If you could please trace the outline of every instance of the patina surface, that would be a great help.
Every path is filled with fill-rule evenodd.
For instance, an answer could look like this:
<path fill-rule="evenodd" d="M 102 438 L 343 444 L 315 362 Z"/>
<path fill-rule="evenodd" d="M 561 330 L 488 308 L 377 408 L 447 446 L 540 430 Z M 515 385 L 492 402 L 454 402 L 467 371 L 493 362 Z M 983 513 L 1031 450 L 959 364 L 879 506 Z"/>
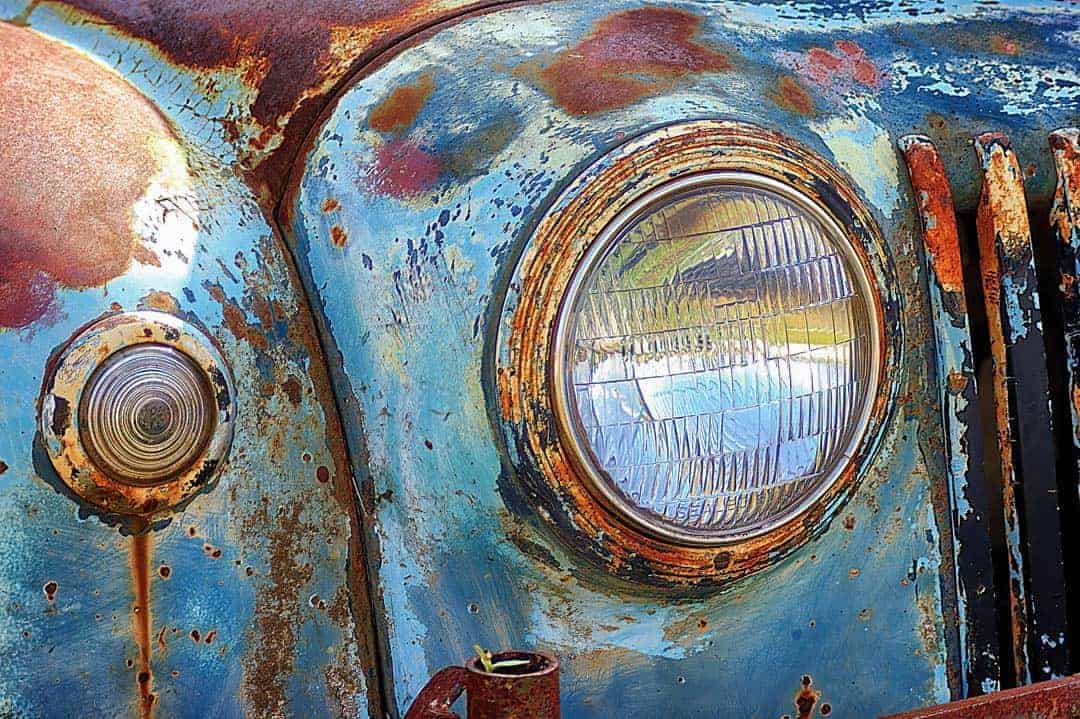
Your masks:
<path fill-rule="evenodd" d="M 964 697 L 1001 688 L 1002 645 L 997 630 L 997 589 L 993 572 L 990 525 L 993 489 L 987 481 L 983 468 L 984 457 L 982 420 L 978 410 L 978 382 L 965 287 L 960 235 L 952 194 L 941 157 L 932 142 L 926 136 L 908 135 L 899 140 L 919 209 L 925 258 L 936 362 L 938 399 L 941 405 L 946 460 L 956 582 L 960 661 L 965 668 L 961 678 Z"/>
<path fill-rule="evenodd" d="M 379 695 L 358 516 L 346 457 L 317 338 L 283 245 L 234 166 L 235 158 L 177 114 L 179 104 L 201 102 L 192 83 L 186 100 L 179 99 L 176 71 L 148 61 L 145 47 L 41 7 L 30 18 L 98 53 L 89 54 L 25 26 L 0 22 L 0 165 L 0 357 L 0 538 L 5 548 L 0 570 L 0 716 L 335 716 L 378 713 Z M 147 515 L 144 523 L 126 521 L 74 496 L 53 470 L 38 432 L 38 400 L 54 354 L 82 327 L 104 316 L 137 309 L 162 310 L 206 330 L 233 370 L 238 421 L 230 454 L 213 487 L 166 517 Z"/>
<path fill-rule="evenodd" d="M 1080 20 L 1059 5 L 904 2 L 556 3 L 519 5 L 433 30 L 353 78 L 353 72 L 408 33 L 489 3 L 397 1 L 266 7 L 248 2 L 157 4 L 0 0 L 0 161 L 9 169 L 0 180 L 0 299 L 0 534 L 7 548 L 0 570 L 0 714 L 258 716 L 398 714 L 435 670 L 468 657 L 470 645 L 547 647 L 563 659 L 564 716 L 605 718 L 616 705 L 641 716 L 869 716 L 961 696 L 963 673 L 954 550 L 946 475 L 931 308 L 919 248 L 919 204 L 903 179 L 895 139 L 915 131 L 935 142 L 959 208 L 975 209 L 983 179 L 970 138 L 992 128 L 1010 136 L 1032 207 L 1048 207 L 1056 178 L 1045 138 L 1080 113 L 1076 64 Z M 512 271 L 541 215 L 577 173 L 629 139 L 666 124 L 707 117 L 739 120 L 782 132 L 840 167 L 881 227 L 903 313 L 896 407 L 857 492 L 816 540 L 725 592 L 659 590 L 600 570 L 536 512 L 553 498 L 527 496 L 523 458 L 507 443 L 495 376 L 498 331 Z M 104 314 L 141 307 L 170 311 L 208 329 L 234 370 L 241 423 L 219 484 L 173 517 L 138 535 L 62 495 L 36 440 L 36 403 L 50 356 L 80 327 Z M 285 190 L 280 214 L 316 312 L 313 326 L 287 251 L 267 218 Z"/>

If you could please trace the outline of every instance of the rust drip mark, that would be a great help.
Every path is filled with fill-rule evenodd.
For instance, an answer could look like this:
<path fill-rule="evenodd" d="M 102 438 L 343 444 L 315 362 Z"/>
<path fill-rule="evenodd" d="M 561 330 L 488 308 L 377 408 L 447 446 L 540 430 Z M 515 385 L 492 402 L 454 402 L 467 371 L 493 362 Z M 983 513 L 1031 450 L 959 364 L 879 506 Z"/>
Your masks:
<path fill-rule="evenodd" d="M 808 675 L 804 675 L 801 680 L 801 686 L 795 697 L 795 704 L 798 714 L 798 719 L 810 719 L 814 716 L 816 703 L 822 694 L 813 688 L 813 679 Z"/>
<path fill-rule="evenodd" d="M 951 191 L 942 160 L 929 138 L 911 135 L 901 139 L 900 146 L 905 158 L 913 188 L 919 204 L 924 244 L 934 272 L 942 289 L 955 296 L 963 297 L 963 279 L 959 237 Z"/>
<path fill-rule="evenodd" d="M 133 262 L 158 266 L 159 258 L 135 232 L 135 208 L 168 169 L 168 157 L 180 152 L 171 129 L 152 104 L 111 71 L 75 49 L 25 28 L 0 22 L 0 66 L 6 68 L 2 82 L 5 98 L 0 111 L 0 232 L 0 327 L 24 327 L 46 316 L 53 305 L 56 286 L 76 288 L 98 286 L 125 273 Z"/>
<path fill-rule="evenodd" d="M 373 108 L 368 118 L 368 123 L 371 128 L 380 132 L 391 132 L 404 130 L 412 126 L 420 112 L 434 90 L 434 81 L 431 73 L 425 73 L 413 83 L 397 87 Z"/>
<path fill-rule="evenodd" d="M 152 647 L 150 589 L 151 538 L 149 534 L 137 534 L 132 537 L 130 560 L 135 599 L 132 609 L 133 617 L 133 634 L 138 648 L 139 658 L 136 679 L 139 692 L 142 719 L 150 719 L 153 715 L 154 704 L 156 697 L 152 690 L 151 651 Z"/>
<path fill-rule="evenodd" d="M 687 11 L 669 8 L 645 7 L 615 13 L 599 21 L 591 33 L 572 48 L 561 51 L 548 64 L 525 63 L 514 72 L 532 80 L 550 94 L 557 105 L 574 115 L 589 115 L 627 106 L 640 99 L 671 87 L 679 80 L 693 74 L 731 70 L 731 64 L 727 56 L 694 41 L 702 23 L 702 18 Z"/>

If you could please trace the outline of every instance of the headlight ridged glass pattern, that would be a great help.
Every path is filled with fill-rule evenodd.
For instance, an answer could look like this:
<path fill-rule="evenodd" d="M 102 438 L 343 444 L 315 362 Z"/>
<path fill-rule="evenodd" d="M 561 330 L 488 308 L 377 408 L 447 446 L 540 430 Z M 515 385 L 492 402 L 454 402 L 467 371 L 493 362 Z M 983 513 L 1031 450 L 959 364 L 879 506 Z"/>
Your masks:
<path fill-rule="evenodd" d="M 733 181 L 686 187 L 638 209 L 590 250 L 572 283 L 559 320 L 557 344 L 564 363 L 555 375 L 571 437 L 593 480 L 621 509 L 651 527 L 723 541 L 763 532 L 793 517 L 827 489 L 847 463 L 853 444 L 861 438 L 873 394 L 875 351 L 866 277 L 838 226 L 808 199 L 768 183 Z"/>

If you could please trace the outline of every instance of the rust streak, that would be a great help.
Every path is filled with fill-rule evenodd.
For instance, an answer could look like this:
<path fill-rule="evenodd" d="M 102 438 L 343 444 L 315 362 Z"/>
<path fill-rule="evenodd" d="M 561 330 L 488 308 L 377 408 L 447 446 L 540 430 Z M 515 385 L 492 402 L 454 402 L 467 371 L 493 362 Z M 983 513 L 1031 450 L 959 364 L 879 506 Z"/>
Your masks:
<path fill-rule="evenodd" d="M 150 719 L 153 715 L 154 704 L 156 697 L 152 691 L 151 653 L 152 649 L 150 585 L 151 537 L 147 534 L 137 534 L 132 537 L 130 560 L 135 599 L 132 610 L 133 616 L 133 635 L 138 648 L 139 658 L 136 680 L 139 692 L 141 715 L 143 719 Z"/>
<path fill-rule="evenodd" d="M 1001 312 L 1001 268 L 998 251 L 1009 252 L 1018 242 L 1028 241 L 1029 229 L 1021 175 L 1017 161 L 1005 137 L 997 133 L 986 133 L 976 138 L 975 146 L 984 170 L 984 180 L 976 217 L 980 265 L 992 361 L 992 387 L 994 399 L 996 436 L 1002 470 L 1002 498 L 1007 528 L 1017 532 L 1020 523 L 1016 481 L 1013 438 L 1009 415 L 1009 387 L 1006 337 Z M 1022 587 L 1011 586 L 1009 596 L 1015 676 L 1027 676 L 1027 628 L 1029 620 Z M 1009 552 L 1010 572 L 1014 578 L 1023 575 L 1014 552 Z"/>

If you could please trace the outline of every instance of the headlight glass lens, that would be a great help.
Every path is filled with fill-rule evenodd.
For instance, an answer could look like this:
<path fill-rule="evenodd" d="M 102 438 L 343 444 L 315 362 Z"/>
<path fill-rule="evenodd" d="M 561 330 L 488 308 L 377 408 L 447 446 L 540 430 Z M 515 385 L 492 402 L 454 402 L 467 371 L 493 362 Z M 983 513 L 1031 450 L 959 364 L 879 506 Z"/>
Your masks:
<path fill-rule="evenodd" d="M 876 339 L 866 274 L 837 223 L 809 200 L 774 183 L 748 181 L 744 178 L 671 190 L 641 207 L 595 242 L 573 279 L 560 315 L 556 344 L 562 363 L 555 375 L 568 432 L 594 483 L 626 513 L 658 530 L 724 541 L 763 532 L 795 516 L 835 481 L 865 429 L 876 388 Z"/>

